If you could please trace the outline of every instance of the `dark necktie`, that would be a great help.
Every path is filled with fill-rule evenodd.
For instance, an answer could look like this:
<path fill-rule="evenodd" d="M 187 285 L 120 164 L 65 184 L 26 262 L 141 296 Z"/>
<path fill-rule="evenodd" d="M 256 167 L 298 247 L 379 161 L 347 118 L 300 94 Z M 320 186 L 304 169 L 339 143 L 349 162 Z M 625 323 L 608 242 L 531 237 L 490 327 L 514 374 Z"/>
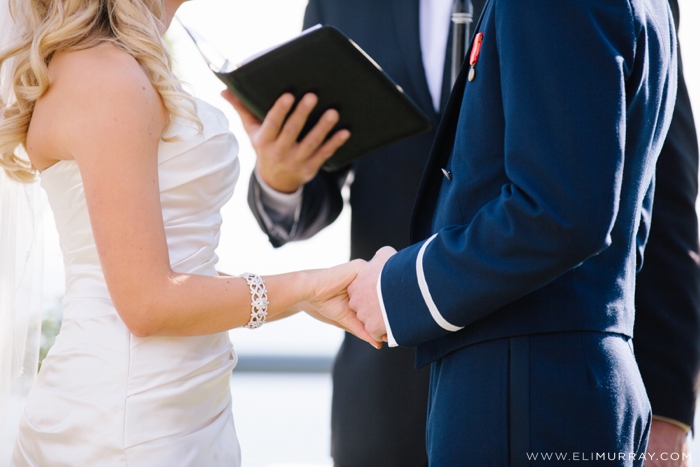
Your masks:
<path fill-rule="evenodd" d="M 454 0 L 451 18 L 452 53 L 451 56 L 451 79 L 450 83 L 452 87 L 456 80 L 466 55 L 467 49 L 471 37 L 471 25 L 473 21 L 474 13 L 473 5 L 471 0 Z"/>

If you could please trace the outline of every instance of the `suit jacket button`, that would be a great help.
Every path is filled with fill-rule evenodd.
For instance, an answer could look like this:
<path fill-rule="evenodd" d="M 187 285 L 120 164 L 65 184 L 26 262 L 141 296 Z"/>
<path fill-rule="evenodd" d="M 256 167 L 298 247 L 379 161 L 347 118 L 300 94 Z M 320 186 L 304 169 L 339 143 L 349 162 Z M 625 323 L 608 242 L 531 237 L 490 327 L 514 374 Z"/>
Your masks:
<path fill-rule="evenodd" d="M 452 176 L 451 171 L 449 171 L 444 168 L 441 169 L 441 170 L 443 174 L 448 181 L 450 181 L 452 180 Z"/>

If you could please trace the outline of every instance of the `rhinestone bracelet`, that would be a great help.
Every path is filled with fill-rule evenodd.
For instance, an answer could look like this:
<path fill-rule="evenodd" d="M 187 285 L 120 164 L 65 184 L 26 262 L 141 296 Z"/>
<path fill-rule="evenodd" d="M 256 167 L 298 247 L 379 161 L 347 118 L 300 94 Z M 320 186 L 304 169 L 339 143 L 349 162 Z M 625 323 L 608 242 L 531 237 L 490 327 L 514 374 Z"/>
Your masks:
<path fill-rule="evenodd" d="M 266 320 L 268 305 L 269 303 L 265 283 L 261 277 L 252 273 L 245 273 L 238 277 L 244 278 L 249 286 L 251 297 L 251 317 L 249 322 L 244 326 L 249 329 L 255 329 L 263 325 Z"/>

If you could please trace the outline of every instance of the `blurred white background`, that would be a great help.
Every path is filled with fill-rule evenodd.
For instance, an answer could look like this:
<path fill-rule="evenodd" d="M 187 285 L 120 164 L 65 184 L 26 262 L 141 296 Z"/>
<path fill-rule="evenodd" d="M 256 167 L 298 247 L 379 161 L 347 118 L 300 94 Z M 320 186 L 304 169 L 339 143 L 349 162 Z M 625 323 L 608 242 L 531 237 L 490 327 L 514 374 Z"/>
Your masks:
<path fill-rule="evenodd" d="M 329 453 L 331 383 L 329 374 L 277 374 L 239 373 L 234 372 L 232 387 L 236 422 L 245 467 L 275 467 L 328 466 L 332 464 Z M 178 73 L 190 86 L 190 92 L 222 109 L 226 114 L 240 143 L 241 176 L 234 197 L 224 209 L 224 221 L 219 252 L 219 270 L 236 275 L 245 271 L 268 274 L 300 269 L 323 267 L 346 261 L 349 255 L 349 211 L 345 211 L 337 222 L 313 239 L 274 250 L 260 231 L 246 204 L 247 180 L 254 165 L 255 156 L 235 112 L 219 95 L 224 86 L 208 69 L 182 28 L 175 23 L 166 36 L 173 47 Z M 207 38 L 226 56 L 236 63 L 255 53 L 292 37 L 300 31 L 306 0 L 199 0 L 183 5 L 179 15 L 183 22 Z M 342 339 L 341 331 L 314 321 L 304 315 L 276 323 L 270 323 L 255 331 L 240 329 L 230 333 L 242 361 L 249 355 L 291 355 L 333 357 Z M 697 116 L 700 115 L 700 3 L 696 0 L 680 0 L 682 16 L 681 37 L 686 77 Z M 46 208 L 46 257 L 45 296 L 49 302 L 63 293 L 63 267 L 51 212 Z M 693 456 L 700 467 L 700 442 Z"/>

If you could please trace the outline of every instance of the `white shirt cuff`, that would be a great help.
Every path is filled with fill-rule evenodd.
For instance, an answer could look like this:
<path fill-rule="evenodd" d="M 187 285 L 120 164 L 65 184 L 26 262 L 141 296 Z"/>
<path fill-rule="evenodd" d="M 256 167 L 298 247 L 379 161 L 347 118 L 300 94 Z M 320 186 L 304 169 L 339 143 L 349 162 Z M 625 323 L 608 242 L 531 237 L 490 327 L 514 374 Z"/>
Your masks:
<path fill-rule="evenodd" d="M 383 269 L 380 272 L 377 282 L 377 295 L 382 314 L 386 329 L 387 333 L 387 338 L 389 347 L 398 347 L 397 343 L 393 336 L 390 325 L 387 315 L 383 299 L 381 285 L 381 277 Z"/>
<path fill-rule="evenodd" d="M 295 192 L 290 194 L 279 192 L 274 189 L 264 182 L 256 170 L 254 173 L 258 186 L 254 186 L 255 198 L 255 203 L 261 219 L 270 235 L 275 238 L 285 243 L 289 241 L 294 237 L 299 221 L 303 198 L 303 187 L 301 187 Z"/>
<path fill-rule="evenodd" d="M 261 200 L 266 208 L 275 212 L 278 218 L 283 218 L 292 221 L 296 211 L 302 200 L 303 186 L 298 188 L 294 193 L 285 193 L 275 190 L 266 183 L 259 174 L 256 167 L 254 173 L 256 178 L 261 187 Z"/>

